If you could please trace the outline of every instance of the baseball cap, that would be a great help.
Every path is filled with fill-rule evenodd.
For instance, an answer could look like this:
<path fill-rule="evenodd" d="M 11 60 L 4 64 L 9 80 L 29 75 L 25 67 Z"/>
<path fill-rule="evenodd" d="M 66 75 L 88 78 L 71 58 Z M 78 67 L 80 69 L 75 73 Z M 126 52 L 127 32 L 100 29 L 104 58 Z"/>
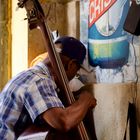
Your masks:
<path fill-rule="evenodd" d="M 61 53 L 64 55 L 68 56 L 69 58 L 77 60 L 78 63 L 81 64 L 82 64 L 85 58 L 86 53 L 86 49 L 84 45 L 78 40 L 76 38 L 67 36 L 65 36 L 58 38 L 55 42 L 55 44 L 60 43 L 62 44 L 62 48 Z"/>

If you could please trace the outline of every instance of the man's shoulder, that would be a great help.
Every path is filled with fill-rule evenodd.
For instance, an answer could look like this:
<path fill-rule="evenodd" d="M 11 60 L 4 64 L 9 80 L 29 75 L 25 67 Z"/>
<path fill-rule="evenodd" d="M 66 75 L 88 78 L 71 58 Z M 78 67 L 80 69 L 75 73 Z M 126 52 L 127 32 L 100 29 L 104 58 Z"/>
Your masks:
<path fill-rule="evenodd" d="M 35 80 L 34 76 L 35 78 L 35 74 L 33 73 L 32 72 L 29 68 L 28 70 L 23 71 L 16 75 L 11 78 L 13 79 L 10 79 L 6 85 L 7 87 L 8 88 L 13 86 L 14 87 L 19 87 L 17 86 L 22 87 L 23 87 L 23 85 L 29 84 L 32 80 L 32 83 L 34 79 Z"/>

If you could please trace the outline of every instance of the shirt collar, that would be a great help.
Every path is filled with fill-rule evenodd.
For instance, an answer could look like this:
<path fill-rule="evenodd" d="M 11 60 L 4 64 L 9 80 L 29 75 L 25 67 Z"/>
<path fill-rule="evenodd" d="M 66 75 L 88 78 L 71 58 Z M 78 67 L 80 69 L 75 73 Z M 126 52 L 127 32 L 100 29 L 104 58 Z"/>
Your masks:
<path fill-rule="evenodd" d="M 35 65 L 34 69 L 39 70 L 41 70 L 43 74 L 51 75 L 50 74 L 50 73 L 47 67 L 43 62 L 40 62 L 36 65 Z"/>

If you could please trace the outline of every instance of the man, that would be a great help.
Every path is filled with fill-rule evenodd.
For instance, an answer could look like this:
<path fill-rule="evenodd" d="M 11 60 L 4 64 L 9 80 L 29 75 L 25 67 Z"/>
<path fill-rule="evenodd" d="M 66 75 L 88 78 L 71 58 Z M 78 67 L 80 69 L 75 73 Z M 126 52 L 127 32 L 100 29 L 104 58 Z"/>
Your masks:
<path fill-rule="evenodd" d="M 79 124 L 79 122 L 83 119 L 86 114 L 88 110 L 94 108 L 96 104 L 96 100 L 89 92 L 85 90 L 80 94 L 78 99 L 71 105 L 66 108 L 58 97 L 57 90 L 60 84 L 55 76 L 55 72 L 48 57 L 44 61 L 31 68 L 27 70 L 22 72 L 9 81 L 5 87 L 0 95 L 0 140 L 12 140 L 16 139 L 16 135 L 14 131 L 18 121 L 20 120 L 22 114 L 26 114 L 30 117 L 32 122 L 35 122 L 38 117 L 42 118 L 45 122 L 55 129 L 63 131 L 67 131 Z M 68 79 L 71 80 L 75 76 L 77 72 L 80 68 L 80 64 L 82 64 L 86 54 L 86 50 L 83 44 L 76 39 L 72 37 L 62 37 L 56 41 L 56 47 L 59 51 L 60 57 L 64 66 Z M 25 117 L 23 120 L 26 121 Z"/>

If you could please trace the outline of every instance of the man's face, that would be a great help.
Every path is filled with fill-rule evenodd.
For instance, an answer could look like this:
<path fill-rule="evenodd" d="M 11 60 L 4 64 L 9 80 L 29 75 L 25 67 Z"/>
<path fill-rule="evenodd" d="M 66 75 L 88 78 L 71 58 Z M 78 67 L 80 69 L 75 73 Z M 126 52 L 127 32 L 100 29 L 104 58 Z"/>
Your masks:
<path fill-rule="evenodd" d="M 74 77 L 77 73 L 77 72 L 80 68 L 80 66 L 75 59 L 71 59 L 68 57 L 61 54 L 60 53 L 60 57 L 62 61 L 64 68 L 66 72 L 66 74 L 68 78 L 68 80 L 71 80 L 73 77 L 74 79 Z"/>
<path fill-rule="evenodd" d="M 72 59 L 71 59 L 68 57 L 60 53 L 59 52 L 61 60 L 63 65 L 66 72 L 67 78 L 68 76 L 68 80 L 70 80 L 75 76 L 77 72 L 80 68 L 80 66 L 77 62 L 76 60 Z M 62 49 L 62 44 L 60 43 L 56 44 L 55 44 L 57 49 Z"/>

